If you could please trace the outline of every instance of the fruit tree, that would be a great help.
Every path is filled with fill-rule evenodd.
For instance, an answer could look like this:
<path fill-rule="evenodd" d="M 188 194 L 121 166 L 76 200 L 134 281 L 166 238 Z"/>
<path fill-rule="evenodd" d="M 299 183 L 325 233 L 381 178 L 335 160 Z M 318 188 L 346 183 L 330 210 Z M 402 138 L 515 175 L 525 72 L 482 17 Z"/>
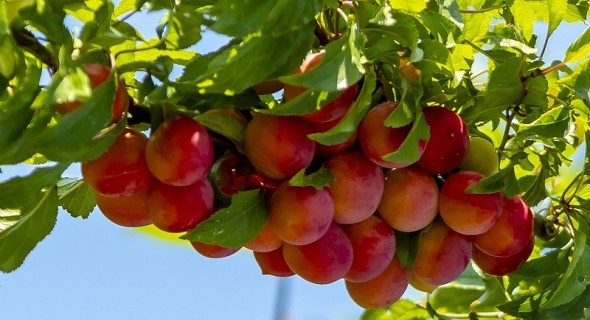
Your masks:
<path fill-rule="evenodd" d="M 0 181 L 0 271 L 10 272 L 18 268 L 54 227 L 59 206 L 74 217 L 87 217 L 94 208 L 112 222 L 127 228 L 151 225 L 178 238 L 205 257 L 222 259 L 243 249 L 268 277 L 298 277 L 319 285 L 342 281 L 352 302 L 366 309 L 362 319 L 448 319 L 461 318 L 586 319 L 590 317 L 590 90 L 590 28 L 586 27 L 565 48 L 558 61 L 544 59 L 553 32 L 563 25 L 588 25 L 588 0 L 157 0 L 0 0 L 0 165 L 33 165 L 33 173 Z M 145 38 L 129 18 L 146 14 L 160 16 L 155 38 Z M 194 48 L 210 33 L 224 36 L 228 43 L 204 55 Z M 428 293 L 422 302 L 401 297 L 409 286 Z M 81 179 L 65 177 L 64 171 L 76 162 L 81 167 Z"/>

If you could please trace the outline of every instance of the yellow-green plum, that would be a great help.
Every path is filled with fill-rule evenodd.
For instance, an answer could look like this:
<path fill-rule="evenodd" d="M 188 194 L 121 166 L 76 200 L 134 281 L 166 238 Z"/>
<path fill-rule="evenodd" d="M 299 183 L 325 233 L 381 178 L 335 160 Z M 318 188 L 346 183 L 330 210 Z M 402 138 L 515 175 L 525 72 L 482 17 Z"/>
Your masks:
<path fill-rule="evenodd" d="M 485 139 L 480 137 L 475 136 L 470 138 L 469 148 L 465 157 L 460 167 L 463 171 L 473 171 L 478 172 L 486 176 L 494 175 L 499 169 L 499 165 L 496 150 L 492 143 Z"/>

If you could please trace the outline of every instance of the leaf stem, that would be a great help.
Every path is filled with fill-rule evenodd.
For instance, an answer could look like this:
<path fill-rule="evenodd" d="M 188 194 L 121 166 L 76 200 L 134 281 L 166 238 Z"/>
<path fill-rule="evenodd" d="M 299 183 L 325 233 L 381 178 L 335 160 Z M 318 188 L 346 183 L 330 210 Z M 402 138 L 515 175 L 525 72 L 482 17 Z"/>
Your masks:
<path fill-rule="evenodd" d="M 139 10 L 136 10 L 132 11 L 120 19 L 113 23 L 112 26 L 114 27 L 121 23 L 125 21 L 137 13 L 141 11 Z"/>
<path fill-rule="evenodd" d="M 546 38 L 545 37 L 544 41 L 540 56 L 541 58 L 543 57 L 551 34 L 550 31 L 550 27 L 551 26 L 547 25 L 547 29 Z"/>
<path fill-rule="evenodd" d="M 506 124 L 505 126 L 503 135 L 502 140 L 498 148 L 499 152 L 499 160 L 503 160 L 501 158 L 502 152 L 503 152 L 510 137 L 510 131 L 512 123 L 513 120 L 516 114 L 515 108 L 511 108 L 513 109 L 506 110 Z"/>
<path fill-rule="evenodd" d="M 544 70 L 539 70 L 537 74 L 536 72 L 536 76 L 541 76 L 546 75 L 554 71 L 558 70 L 563 67 L 567 65 L 566 64 L 565 62 L 561 62 L 557 64 Z"/>

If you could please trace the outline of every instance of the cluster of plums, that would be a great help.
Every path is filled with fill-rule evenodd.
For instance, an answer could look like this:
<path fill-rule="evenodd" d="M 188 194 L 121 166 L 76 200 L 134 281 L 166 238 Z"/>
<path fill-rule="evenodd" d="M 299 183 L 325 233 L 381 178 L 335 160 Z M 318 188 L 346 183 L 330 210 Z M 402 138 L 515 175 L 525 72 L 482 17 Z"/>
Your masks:
<path fill-rule="evenodd" d="M 277 116 L 259 113 L 246 114 L 233 110 L 212 110 L 226 113 L 246 124 L 243 147 L 246 153 L 215 154 L 211 136 L 197 121 L 187 117 L 174 117 L 167 120 L 147 138 L 140 133 L 128 128 L 102 156 L 81 165 L 84 179 L 95 192 L 97 204 L 106 217 L 122 226 L 142 226 L 150 223 L 167 232 L 182 232 L 191 230 L 210 216 L 223 203 L 222 199 L 244 190 L 259 189 L 265 197 L 269 217 L 260 232 L 244 246 L 252 251 L 263 273 L 280 277 L 297 275 L 313 283 L 327 284 L 344 278 L 349 295 L 359 305 L 365 308 L 385 307 L 399 299 L 410 283 L 419 290 L 430 291 L 457 278 L 465 269 L 471 259 L 483 271 L 492 275 L 503 275 L 514 271 L 527 260 L 534 246 L 533 217 L 527 205 L 519 195 L 510 199 L 499 193 L 471 195 L 466 189 L 497 170 L 497 158 L 492 144 L 483 138 L 470 138 L 462 118 L 449 108 L 438 106 L 424 107 L 421 112 L 430 128 L 430 140 L 418 142 L 419 160 L 412 164 L 387 161 L 382 157 L 399 149 L 411 130 L 412 124 L 396 128 L 387 127 L 384 122 L 397 107 L 396 102 L 384 102 L 372 107 L 350 139 L 338 145 L 324 146 L 309 139 L 308 134 L 327 131 L 342 119 L 355 100 L 357 88 L 354 84 L 334 100 L 314 112 L 300 116 Z M 420 232 L 417 254 L 411 268 L 403 266 L 396 254 L 396 234 Z M 328 169 L 335 178 L 325 187 L 289 185 L 289 179 L 302 170 L 312 171 L 320 167 Z M 197 242 L 190 242 L 197 251 L 207 257 L 225 257 L 240 250 Z M 284 101 L 292 99 L 307 89 L 282 84 Z M 323 54 L 310 54 L 297 72 L 305 72 L 318 63 Z"/>

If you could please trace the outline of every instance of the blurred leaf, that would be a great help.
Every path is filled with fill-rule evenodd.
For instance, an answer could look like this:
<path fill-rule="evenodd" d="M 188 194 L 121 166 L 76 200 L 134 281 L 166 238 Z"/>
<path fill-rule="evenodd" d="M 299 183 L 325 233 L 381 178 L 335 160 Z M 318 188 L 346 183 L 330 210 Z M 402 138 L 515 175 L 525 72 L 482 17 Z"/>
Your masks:
<path fill-rule="evenodd" d="M 431 318 L 428 312 L 422 308 L 417 306 L 415 302 L 408 299 L 400 299 L 387 308 L 365 310 L 360 320 L 426 320 Z"/>
<path fill-rule="evenodd" d="M 334 181 L 334 176 L 331 171 L 323 167 L 318 170 L 308 175 L 305 174 L 305 170 L 300 171 L 292 177 L 289 181 L 289 186 L 302 187 L 311 186 L 318 190 L 321 190 L 330 185 Z"/>
<path fill-rule="evenodd" d="M 309 135 L 311 139 L 325 145 L 333 145 L 342 143 L 350 138 L 350 137 L 355 131 L 369 109 L 373 92 L 375 88 L 376 80 L 374 71 L 369 71 L 365 77 L 361 91 L 357 99 L 351 108 L 340 122 L 329 130 L 322 133 L 316 133 Z"/>
<path fill-rule="evenodd" d="M 55 184 L 64 170 L 70 165 L 68 164 L 60 164 L 53 167 L 41 168 L 36 170 L 27 177 L 17 177 L 0 183 L 0 270 L 4 272 L 10 272 L 19 267 L 32 249 L 52 231 L 57 218 L 57 192 Z"/>
<path fill-rule="evenodd" d="M 90 187 L 80 179 L 65 178 L 57 181 L 57 188 L 58 204 L 68 212 L 73 217 L 81 217 L 86 219 L 95 207 L 96 205 L 94 194 Z"/>
<path fill-rule="evenodd" d="M 197 241 L 212 244 L 233 248 L 238 248 L 244 245 L 258 234 L 266 222 L 268 215 L 266 208 L 264 197 L 259 190 L 252 190 L 238 193 L 232 196 L 231 206 L 219 210 L 206 220 L 198 224 L 196 228 L 188 232 L 179 238 L 193 241 Z"/>
<path fill-rule="evenodd" d="M 394 9 L 413 13 L 417 13 L 425 9 L 426 9 L 426 2 L 428 1 L 422 0 L 407 0 L 401 1 L 393 0 L 389 0 L 389 2 L 390 6 Z"/>
<path fill-rule="evenodd" d="M 340 91 L 348 88 L 361 79 L 364 73 L 364 69 L 360 61 L 361 57 L 360 52 L 362 45 L 360 33 L 354 24 L 341 38 L 330 43 L 325 47 L 326 53 L 319 63 L 311 69 L 303 73 L 298 73 L 281 77 L 279 78 L 281 82 L 289 84 L 301 86 L 317 91 Z"/>
<path fill-rule="evenodd" d="M 550 110 L 537 119 L 530 123 L 520 123 L 516 134 L 513 140 L 531 140 L 535 141 L 541 139 L 546 139 L 559 137 L 563 137 L 566 132 L 569 128 L 570 122 L 570 117 L 568 107 L 562 106 Z"/>

